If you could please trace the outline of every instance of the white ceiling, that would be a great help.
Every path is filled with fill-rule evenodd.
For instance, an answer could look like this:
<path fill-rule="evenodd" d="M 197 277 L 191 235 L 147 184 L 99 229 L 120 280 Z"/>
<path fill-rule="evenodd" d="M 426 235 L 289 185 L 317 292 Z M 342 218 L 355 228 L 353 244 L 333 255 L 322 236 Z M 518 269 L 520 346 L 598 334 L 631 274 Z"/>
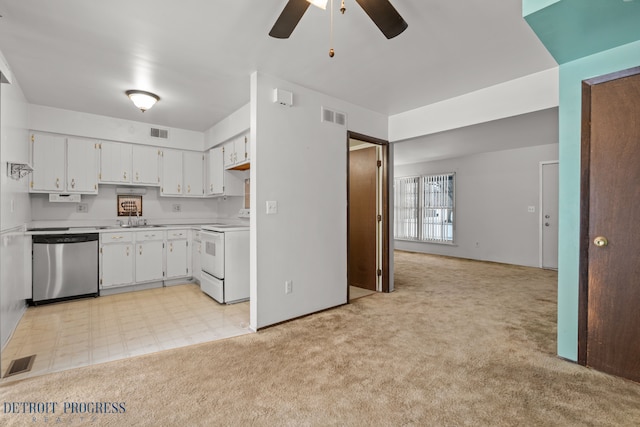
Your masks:
<path fill-rule="evenodd" d="M 394 144 L 394 165 L 401 165 L 446 159 L 482 153 L 558 143 L 558 108 L 548 109 L 464 127 L 403 141 L 398 144 Z"/>
<path fill-rule="evenodd" d="M 408 30 L 388 41 L 353 0 L 346 0 L 347 13 L 343 16 L 336 11 L 334 19 L 334 58 L 329 58 L 329 12 L 310 6 L 289 40 L 269 38 L 268 33 L 287 0 L 117 0 L 99 1 L 77 0 L 0 0 L 0 48 L 30 103 L 200 131 L 204 131 L 249 101 L 249 74 L 255 70 L 270 74 L 384 114 L 391 115 L 553 67 L 556 63 L 521 17 L 521 0 L 391 0 L 394 6 L 409 24 Z M 123 95 L 126 89 L 149 90 L 163 98 L 154 108 L 143 114 Z M 335 8 L 340 8 L 339 0 L 334 0 Z"/>

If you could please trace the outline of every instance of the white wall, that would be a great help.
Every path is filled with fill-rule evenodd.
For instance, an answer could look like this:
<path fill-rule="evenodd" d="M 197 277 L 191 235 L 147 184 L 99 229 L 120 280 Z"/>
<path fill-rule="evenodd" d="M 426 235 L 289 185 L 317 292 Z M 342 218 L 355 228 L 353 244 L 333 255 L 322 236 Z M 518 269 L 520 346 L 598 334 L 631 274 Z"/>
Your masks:
<path fill-rule="evenodd" d="M 213 126 L 204 133 L 205 141 L 205 150 L 220 144 L 249 129 L 250 125 L 250 104 L 245 105 L 218 123 Z"/>
<path fill-rule="evenodd" d="M 348 130 L 383 139 L 387 139 L 387 117 L 285 81 L 256 72 L 251 77 L 251 138 L 254 143 L 251 148 L 252 213 L 251 222 L 251 327 L 255 329 L 341 304 L 347 303 L 347 236 L 346 229 L 347 147 L 346 128 L 333 124 L 319 122 L 322 105 L 348 114 Z M 274 87 L 293 92 L 293 107 L 287 107 L 271 102 Z M 277 201 L 278 214 L 266 215 L 265 201 Z M 293 280 L 293 293 L 285 295 L 285 280 Z"/>
<path fill-rule="evenodd" d="M 452 172 L 456 172 L 456 216 L 455 245 L 432 244 L 395 240 L 396 249 L 537 267 L 539 262 L 539 161 L 558 160 L 558 143 L 478 154 L 464 157 L 395 167 L 395 177 Z M 535 206 L 536 213 L 528 213 L 528 206 Z"/>
<path fill-rule="evenodd" d="M 28 254 L 24 249 L 30 247 L 30 240 L 24 236 L 24 225 L 30 221 L 30 208 L 27 183 L 29 179 L 13 180 L 7 176 L 7 161 L 29 163 L 29 150 L 27 126 L 27 102 L 17 81 L 9 76 L 0 80 L 13 82 L 0 84 L 0 253 L 0 346 L 4 346 L 25 310 L 24 292 L 25 284 L 31 283 L 29 264 L 25 258 Z M 9 73 L 8 65 L 0 52 L 1 74 Z M 3 373 L 5 367 L 0 367 Z"/>
<path fill-rule="evenodd" d="M 506 82 L 453 98 L 398 114 L 389 117 L 389 140 L 393 142 L 491 121 L 556 107 L 559 103 L 559 76 L 558 67 L 550 69 Z"/>
<path fill-rule="evenodd" d="M 55 133 L 114 141 L 134 143 L 189 150 L 204 151 L 204 134 L 200 132 L 168 127 L 92 114 L 36 105 L 29 105 L 29 116 L 28 125 L 31 130 Z M 168 130 L 168 139 L 152 138 L 150 134 L 150 127 L 155 127 Z"/>

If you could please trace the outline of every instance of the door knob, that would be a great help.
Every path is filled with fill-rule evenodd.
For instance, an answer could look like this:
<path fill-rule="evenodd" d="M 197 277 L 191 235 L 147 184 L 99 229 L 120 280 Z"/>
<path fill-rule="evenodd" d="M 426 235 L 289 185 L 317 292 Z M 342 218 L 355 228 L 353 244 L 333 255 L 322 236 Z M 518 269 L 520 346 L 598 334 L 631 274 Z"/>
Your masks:
<path fill-rule="evenodd" d="M 608 241 L 606 237 L 600 236 L 599 236 L 594 239 L 594 244 L 599 247 L 604 247 L 608 245 Z"/>
<path fill-rule="evenodd" d="M 545 226 L 548 226 L 546 227 L 550 226 L 550 224 L 548 221 L 546 224 L 545 222 Z"/>
<path fill-rule="evenodd" d="M 545 218 L 548 219 L 550 218 L 550 215 L 546 214 L 548 215 L 545 215 Z"/>

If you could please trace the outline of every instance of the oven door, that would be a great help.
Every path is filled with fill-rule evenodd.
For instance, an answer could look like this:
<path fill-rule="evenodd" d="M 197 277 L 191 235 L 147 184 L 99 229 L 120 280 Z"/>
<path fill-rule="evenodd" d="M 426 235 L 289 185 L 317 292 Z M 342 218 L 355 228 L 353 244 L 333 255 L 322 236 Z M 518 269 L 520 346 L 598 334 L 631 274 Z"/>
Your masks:
<path fill-rule="evenodd" d="M 201 270 L 219 279 L 224 279 L 224 233 L 209 231 L 203 231 L 201 234 L 202 252 L 201 259 Z"/>

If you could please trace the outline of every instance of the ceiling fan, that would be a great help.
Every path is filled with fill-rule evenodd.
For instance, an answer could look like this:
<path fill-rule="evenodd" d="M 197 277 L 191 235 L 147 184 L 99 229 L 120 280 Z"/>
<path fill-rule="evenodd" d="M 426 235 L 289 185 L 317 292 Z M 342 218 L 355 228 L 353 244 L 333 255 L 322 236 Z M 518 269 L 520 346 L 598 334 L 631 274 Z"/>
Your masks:
<path fill-rule="evenodd" d="M 356 1 L 385 36 L 388 40 L 404 32 L 408 25 L 388 0 L 356 0 Z M 289 37 L 311 3 L 323 9 L 326 7 L 326 1 L 310 0 L 289 0 L 269 33 L 270 37 L 285 39 Z M 343 14 L 345 10 L 343 0 L 341 10 Z"/>

